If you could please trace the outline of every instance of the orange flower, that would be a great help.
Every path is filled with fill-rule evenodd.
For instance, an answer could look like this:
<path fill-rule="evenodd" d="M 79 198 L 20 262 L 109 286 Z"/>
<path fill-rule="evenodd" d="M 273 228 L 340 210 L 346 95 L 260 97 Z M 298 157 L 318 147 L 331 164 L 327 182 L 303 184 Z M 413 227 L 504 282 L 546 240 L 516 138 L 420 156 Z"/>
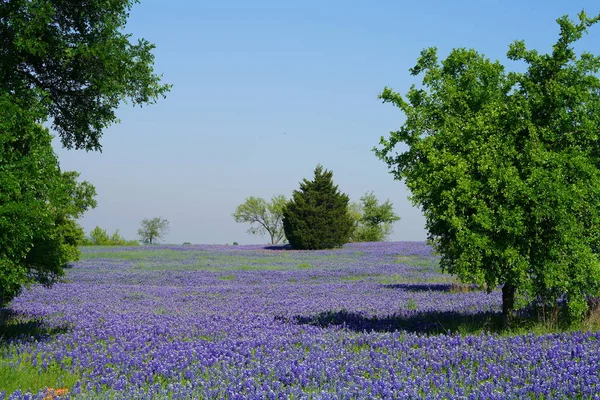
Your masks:
<path fill-rule="evenodd" d="M 42 400 L 54 400 L 57 396 L 61 396 L 65 395 L 69 392 L 68 388 L 58 388 L 60 389 L 47 388 L 46 391 L 46 396 L 42 398 L 44 399 Z"/>

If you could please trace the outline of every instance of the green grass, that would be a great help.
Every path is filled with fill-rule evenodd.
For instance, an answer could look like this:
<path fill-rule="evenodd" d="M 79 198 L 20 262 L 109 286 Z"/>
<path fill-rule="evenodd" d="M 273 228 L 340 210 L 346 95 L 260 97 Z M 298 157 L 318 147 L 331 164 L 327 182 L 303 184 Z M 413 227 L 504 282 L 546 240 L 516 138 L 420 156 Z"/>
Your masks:
<path fill-rule="evenodd" d="M 301 269 L 311 269 L 315 267 L 307 262 L 300 262 L 288 252 L 276 252 L 268 251 L 260 252 L 260 257 L 256 257 L 256 251 L 245 255 L 243 251 L 238 254 L 221 254 L 217 256 L 209 251 L 195 250 L 147 249 L 148 248 L 133 249 L 129 248 L 119 249 L 112 247 L 89 247 L 82 247 L 81 260 L 91 262 L 95 260 L 105 260 L 106 266 L 95 271 L 100 273 L 104 270 L 113 268 L 112 261 L 116 263 L 114 267 L 122 270 L 139 271 L 202 271 L 219 273 L 241 271 L 287 271 Z M 324 269 L 333 268 L 338 268 L 339 262 L 345 260 L 349 262 L 359 257 L 362 253 L 356 252 L 351 254 L 337 255 L 323 255 L 324 263 L 319 267 Z M 336 260 L 335 265 L 328 266 L 329 260 Z M 124 260 L 129 263 L 125 266 L 120 262 Z"/>
<path fill-rule="evenodd" d="M 150 297 L 148 295 L 143 292 L 137 291 L 132 291 L 125 295 L 125 299 L 129 301 L 134 301 L 141 300 L 145 298 Z"/>
<path fill-rule="evenodd" d="M 154 271 L 190 271 L 211 270 L 206 263 L 182 264 L 170 262 L 166 262 L 158 260 L 148 261 L 138 262 L 134 264 L 132 268 L 133 270 Z"/>
<path fill-rule="evenodd" d="M 350 282 L 357 281 L 363 281 L 378 275 L 368 274 L 358 274 L 354 275 L 350 275 L 342 276 L 339 279 L 342 281 Z"/>
<path fill-rule="evenodd" d="M 439 276 L 435 276 L 428 279 L 418 278 L 418 279 L 413 276 L 409 275 L 391 274 L 393 275 L 378 275 L 374 278 L 380 283 L 386 285 L 404 284 L 443 283 L 452 283 L 456 280 L 450 275 L 442 274 L 441 271 Z"/>
<path fill-rule="evenodd" d="M 417 310 L 418 306 L 415 300 L 411 298 L 407 301 L 406 308 L 408 310 Z"/>
<path fill-rule="evenodd" d="M 186 292 L 182 294 L 183 297 L 192 298 L 206 298 L 221 299 L 223 298 L 223 294 L 214 292 L 206 291 L 192 291 L 190 292 Z M 228 281 L 231 276 L 231 279 L 235 278 L 234 274 L 226 277 Z"/>
<path fill-rule="evenodd" d="M 133 260 L 146 260 L 154 258 L 171 259 L 184 259 L 189 258 L 194 255 L 199 255 L 204 254 L 207 252 L 199 251 L 176 251 L 168 249 L 154 250 L 145 249 L 135 250 L 124 250 L 101 246 L 97 247 L 82 247 L 81 260 L 106 259 Z M 112 251 L 104 251 L 110 249 Z"/>
<path fill-rule="evenodd" d="M 348 349 L 353 352 L 359 354 L 362 352 L 371 350 L 371 344 L 368 342 L 364 343 L 353 343 L 348 346 Z"/>
<path fill-rule="evenodd" d="M 439 263 L 439 259 L 432 257 L 417 256 L 405 255 L 398 255 L 395 260 L 396 263 L 405 264 L 410 266 L 423 267 L 437 267 Z"/>
<path fill-rule="evenodd" d="M 71 372 L 67 369 L 70 364 L 70 359 L 63 360 L 65 367 L 54 362 L 50 364 L 44 370 L 39 366 L 42 358 L 37 358 L 38 366 L 33 366 L 29 354 L 21 354 L 17 355 L 8 350 L 11 348 L 6 346 L 7 340 L 15 338 L 38 338 L 47 337 L 68 331 L 68 326 L 49 326 L 42 320 L 16 314 L 6 309 L 1 309 L 0 317 L 0 390 L 4 390 L 9 394 L 18 389 L 23 391 L 30 390 L 33 394 L 48 387 L 57 388 L 71 387 L 81 378 L 80 374 Z"/>
<path fill-rule="evenodd" d="M 16 361 L 12 359 L 0 357 L 0 388 L 4 390 L 9 394 L 19 389 L 24 392 L 28 390 L 34 393 L 47 388 L 72 388 L 81 377 L 79 374 L 70 372 L 57 363 L 50 364 L 45 370 L 41 370 L 41 367 L 35 367 L 29 362 L 22 360 L 16 368 L 8 364 Z"/>
<path fill-rule="evenodd" d="M 224 270 L 237 271 L 260 271 L 264 270 L 265 271 L 284 270 L 289 269 L 284 266 L 270 265 L 241 265 L 237 266 L 230 266 L 222 268 L 216 269 L 218 271 Z"/>

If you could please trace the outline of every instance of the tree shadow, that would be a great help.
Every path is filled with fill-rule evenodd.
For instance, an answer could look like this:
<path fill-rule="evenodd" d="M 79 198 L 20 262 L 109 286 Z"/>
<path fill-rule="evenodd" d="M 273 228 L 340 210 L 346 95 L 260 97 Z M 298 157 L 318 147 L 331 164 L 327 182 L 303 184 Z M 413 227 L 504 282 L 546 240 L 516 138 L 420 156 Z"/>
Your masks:
<path fill-rule="evenodd" d="M 398 289 L 407 291 L 412 292 L 428 292 L 432 291 L 437 292 L 450 292 L 452 288 L 452 284 L 448 283 L 418 283 L 414 284 L 410 283 L 401 283 L 397 284 L 387 284 L 383 285 L 384 288 L 389 289 Z"/>
<path fill-rule="evenodd" d="M 396 284 L 386 284 L 382 286 L 387 289 L 398 289 L 411 292 L 444 292 L 461 293 L 479 290 L 482 290 L 477 285 L 457 283 L 400 283 Z"/>
<path fill-rule="evenodd" d="M 368 331 L 384 332 L 405 331 L 413 333 L 430 334 L 437 334 L 458 333 L 465 334 L 486 331 L 499 333 L 502 329 L 502 316 L 500 312 L 486 312 L 471 314 L 452 312 L 430 312 L 408 311 L 404 314 L 394 314 L 381 317 L 375 316 L 366 316 L 359 313 L 344 310 L 323 312 L 310 316 L 303 316 L 299 315 L 292 317 L 292 321 L 297 324 L 310 325 L 326 328 L 332 326 L 336 326 L 359 332 Z"/>
<path fill-rule="evenodd" d="M 54 335 L 68 332 L 70 328 L 67 324 L 53 326 L 49 324 L 40 317 L 34 318 L 23 313 L 16 312 L 7 308 L 0 308 L 0 346 L 15 341 L 25 342 L 42 341 L 48 340 Z"/>
<path fill-rule="evenodd" d="M 265 250 L 283 251 L 290 250 L 294 250 L 290 244 L 284 244 L 280 245 L 268 245 L 262 248 Z"/>

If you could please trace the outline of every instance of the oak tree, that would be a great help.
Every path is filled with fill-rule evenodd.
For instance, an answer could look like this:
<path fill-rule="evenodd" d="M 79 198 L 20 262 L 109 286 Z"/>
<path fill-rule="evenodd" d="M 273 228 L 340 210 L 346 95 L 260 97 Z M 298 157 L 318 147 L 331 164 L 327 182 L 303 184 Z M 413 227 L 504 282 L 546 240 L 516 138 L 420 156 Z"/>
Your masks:
<path fill-rule="evenodd" d="M 430 241 L 441 254 L 441 267 L 465 280 L 487 285 L 490 290 L 502 285 L 504 324 L 509 325 L 515 306 L 515 294 L 549 305 L 566 304 L 571 321 L 578 321 L 586 312 L 588 296 L 598 296 L 600 286 L 600 123 L 600 57 L 584 52 L 577 54 L 572 46 L 600 17 L 589 18 L 582 12 L 577 23 L 564 16 L 558 19 L 560 34 L 549 55 L 527 49 L 523 41 L 516 41 L 509 46 L 508 59 L 523 63 L 526 68 L 521 72 L 508 72 L 500 62 L 493 62 L 474 50 L 456 48 L 440 63 L 435 47 L 424 50 L 410 74 L 423 76 L 422 87 L 413 86 L 404 97 L 386 87 L 380 95 L 381 100 L 397 105 L 407 118 L 399 130 L 382 139 L 375 153 L 387 163 L 396 179 L 404 181 L 412 194 L 412 200 L 424 213 Z"/>
<path fill-rule="evenodd" d="M 269 235 L 271 244 L 276 244 L 280 242 L 284 239 L 283 222 L 283 209 L 287 201 L 284 195 L 273 196 L 270 203 L 261 198 L 251 196 L 238 206 L 233 214 L 234 220 L 238 223 L 248 223 L 251 225 L 247 232 L 251 234 L 258 234 L 262 235 L 266 233 Z"/>
<path fill-rule="evenodd" d="M 160 83 L 161 77 L 153 72 L 154 57 L 152 51 L 155 46 L 143 38 L 133 42 L 125 27 L 130 10 L 136 0 L 117 0 L 108 2 L 99 0 L 74 1 L 54 0 L 12 0 L 0 2 L 0 38 L 2 50 L 0 54 L 0 91 L 27 107 L 38 105 L 42 110 L 41 121 L 51 120 L 53 129 L 59 133 L 64 147 L 91 150 L 101 150 L 100 139 L 103 129 L 118 121 L 114 111 L 125 101 L 129 101 L 134 105 L 142 105 L 155 102 L 157 98 L 165 95 L 171 86 Z"/>
<path fill-rule="evenodd" d="M 26 285 L 35 282 L 50 284 L 63 275 L 62 265 L 78 256 L 76 245 L 83 237 L 83 231 L 74 221 L 87 209 L 95 206 L 93 186 L 75 181 L 78 174 L 60 171 L 51 143 L 51 135 L 41 124 L 49 123 L 58 134 L 64 147 L 91 150 L 101 150 L 100 138 L 104 129 L 117 121 L 115 111 L 124 101 L 139 106 L 155 102 L 170 89 L 153 70 L 153 45 L 144 39 L 133 42 L 125 29 L 129 11 L 137 0 L 116 0 L 108 2 L 97 0 L 75 1 L 53 0 L 13 0 L 0 2 L 0 129 L 0 305 L 4 305 Z"/>
<path fill-rule="evenodd" d="M 156 217 L 149 219 L 143 219 L 141 222 L 141 226 L 139 230 L 138 229 L 138 234 L 142 243 L 151 245 L 156 243 L 165 237 L 169 230 L 169 221 L 161 217 Z"/>
<path fill-rule="evenodd" d="M 79 254 L 77 247 L 83 239 L 83 230 L 75 221 L 88 209 L 96 206 L 94 187 L 86 182 L 77 182 L 78 173 L 61 171 L 51 144 L 51 136 L 49 130 L 34 122 L 36 109 L 23 109 L 14 103 L 10 97 L 0 95 L 0 306 L 4 306 L 25 287 L 35 282 L 50 285 L 61 278 L 65 264 L 78 258 Z"/>
<path fill-rule="evenodd" d="M 386 240 L 392 232 L 393 224 L 401 219 L 395 214 L 392 204 L 389 199 L 380 204 L 373 192 L 368 192 L 360 198 L 360 203 L 350 203 L 349 208 L 350 214 L 354 222 L 354 227 L 351 236 L 352 242 L 378 242 Z"/>

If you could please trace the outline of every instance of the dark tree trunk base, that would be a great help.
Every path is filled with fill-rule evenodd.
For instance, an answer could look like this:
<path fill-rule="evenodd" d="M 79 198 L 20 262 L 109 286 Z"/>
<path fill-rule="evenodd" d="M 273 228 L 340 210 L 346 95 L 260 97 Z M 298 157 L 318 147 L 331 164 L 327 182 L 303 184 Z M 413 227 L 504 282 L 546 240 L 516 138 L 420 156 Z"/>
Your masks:
<path fill-rule="evenodd" d="M 504 329 L 509 328 L 513 319 L 514 304 L 515 294 L 515 288 L 512 284 L 504 283 L 502 290 L 502 302 L 503 324 Z"/>

